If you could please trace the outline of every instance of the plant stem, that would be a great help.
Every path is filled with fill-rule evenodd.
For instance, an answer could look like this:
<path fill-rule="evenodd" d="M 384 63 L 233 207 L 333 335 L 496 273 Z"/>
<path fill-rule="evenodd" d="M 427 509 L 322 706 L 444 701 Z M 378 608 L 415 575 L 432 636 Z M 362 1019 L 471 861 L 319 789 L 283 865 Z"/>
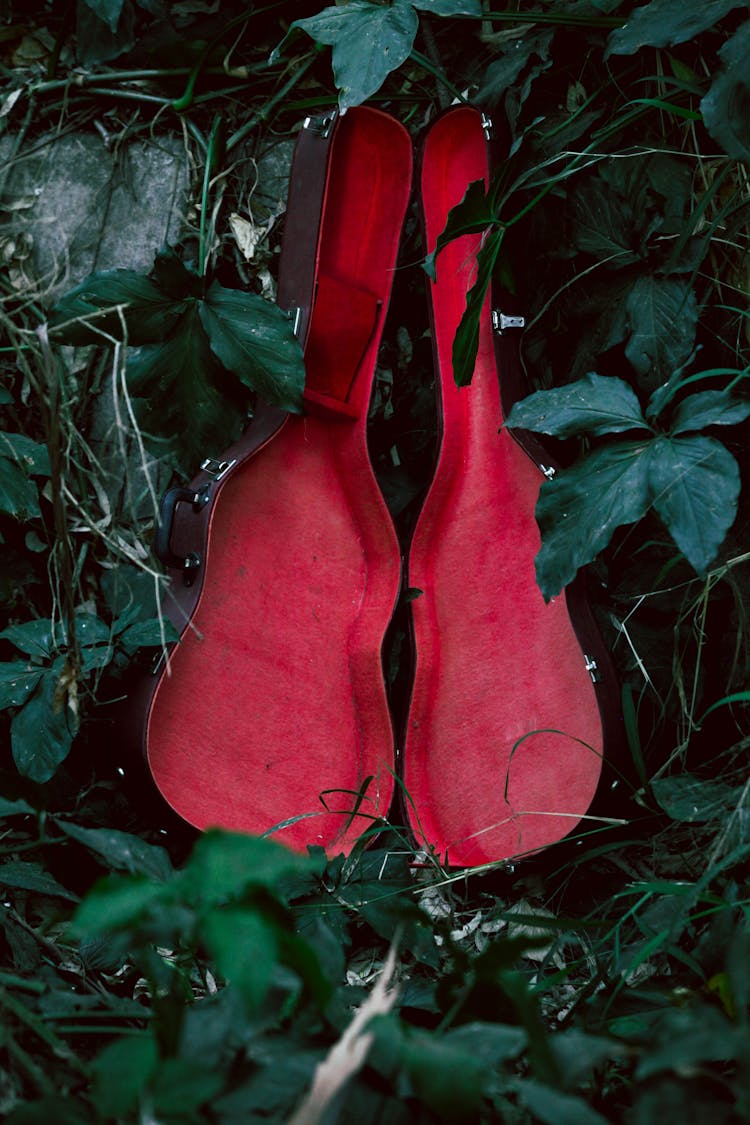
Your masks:
<path fill-rule="evenodd" d="M 226 150 L 230 151 L 248 136 L 259 123 L 266 121 L 278 104 L 286 98 L 288 94 L 306 74 L 316 60 L 317 52 L 314 52 L 308 59 L 302 62 L 280 89 L 266 102 L 263 108 L 251 116 L 248 121 L 235 132 L 227 141 Z"/>
<path fill-rule="evenodd" d="M 200 276 L 204 277 L 206 272 L 208 255 L 207 239 L 208 227 L 208 209 L 210 186 L 214 171 L 218 163 L 221 144 L 221 137 L 222 117 L 217 114 L 213 121 L 207 147 L 201 196 L 201 205 L 199 235 L 199 254 L 198 269 Z"/>

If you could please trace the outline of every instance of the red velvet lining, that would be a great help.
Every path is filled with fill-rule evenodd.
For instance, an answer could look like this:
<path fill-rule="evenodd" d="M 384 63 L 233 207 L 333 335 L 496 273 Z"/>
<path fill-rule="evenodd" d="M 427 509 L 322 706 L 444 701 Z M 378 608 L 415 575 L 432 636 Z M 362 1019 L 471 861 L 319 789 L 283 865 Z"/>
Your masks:
<path fill-rule="evenodd" d="M 567 834 L 588 810 L 601 769 L 602 731 L 595 693 L 562 596 L 546 607 L 535 581 L 533 560 L 540 544 L 533 513 L 542 475 L 505 431 L 497 432 L 502 419 L 488 305 L 483 312 L 478 359 L 471 387 L 458 390 L 452 380 L 451 345 L 474 274 L 479 236 L 466 236 L 449 244 L 437 260 L 437 284 L 430 288 L 444 430 L 436 474 L 418 523 L 409 558 L 409 584 L 425 592 L 413 602 L 416 655 L 415 676 L 404 755 L 405 785 L 415 809 L 409 810 L 415 834 L 456 865 L 476 865 L 538 850 Z M 486 147 L 478 112 L 462 107 L 439 119 L 426 140 L 421 184 L 428 245 L 433 247 L 451 207 L 461 200 L 470 181 L 487 177 Z"/>
<path fill-rule="evenodd" d="M 166 799 L 183 818 L 201 829 L 213 825 L 258 833 L 289 820 L 277 837 L 296 849 L 317 842 L 332 852 L 348 849 L 373 818 L 387 813 L 393 790 L 393 738 L 381 667 L 382 640 L 398 594 L 401 558 L 393 526 L 371 469 L 366 446 L 366 420 L 379 334 L 388 299 L 402 222 L 411 185 L 411 141 L 402 126 L 377 110 L 359 107 L 349 111 L 336 130 L 321 239 L 319 297 L 309 335 L 314 392 L 343 393 L 358 418 L 345 426 L 322 417 L 291 417 L 274 440 L 223 484 L 212 513 L 205 581 L 197 610 L 158 688 L 149 721 L 147 751 L 152 774 Z M 340 348 L 346 359 L 329 380 L 326 369 Z M 366 785 L 365 796 L 356 814 L 356 793 Z"/>
<path fill-rule="evenodd" d="M 376 295 L 347 281 L 321 274 L 318 280 L 314 309 L 305 351 L 306 373 L 306 386 L 305 395 L 311 412 L 320 407 L 356 417 L 357 411 L 353 406 L 342 412 L 341 405 L 347 405 L 352 386 L 376 327 L 381 304 Z"/>

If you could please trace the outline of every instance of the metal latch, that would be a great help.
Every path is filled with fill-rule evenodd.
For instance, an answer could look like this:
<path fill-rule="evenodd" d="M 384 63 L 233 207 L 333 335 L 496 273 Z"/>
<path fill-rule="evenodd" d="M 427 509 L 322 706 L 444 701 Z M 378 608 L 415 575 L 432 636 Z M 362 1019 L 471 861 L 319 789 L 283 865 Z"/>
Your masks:
<path fill-rule="evenodd" d="M 498 309 L 492 309 L 492 327 L 494 332 L 501 335 L 507 330 L 512 329 L 518 330 L 525 328 L 525 318 L 522 316 L 510 316 L 503 313 Z"/>
<path fill-rule="evenodd" d="M 590 675 L 592 682 L 597 683 L 601 681 L 601 675 L 596 660 L 584 653 L 585 666 Z"/>
<path fill-rule="evenodd" d="M 299 337 L 302 319 L 303 309 L 299 306 L 292 306 L 288 311 L 289 315 L 293 322 L 293 334 L 297 337 Z"/>
<path fill-rule="evenodd" d="M 487 114 L 483 112 L 481 115 L 481 125 L 487 142 L 491 141 L 493 137 L 494 125 L 491 117 Z"/>
<path fill-rule="evenodd" d="M 547 466 L 540 464 L 540 469 L 542 473 L 548 480 L 552 480 L 556 474 L 556 469 L 552 466 Z"/>
<path fill-rule="evenodd" d="M 333 110 L 328 113 L 318 116 L 309 116 L 304 119 L 302 128 L 311 131 L 324 140 L 329 136 L 337 115 L 337 111 Z"/>
<path fill-rule="evenodd" d="M 201 464 L 201 470 L 209 474 L 215 482 L 221 480 L 226 474 L 236 463 L 236 458 L 230 461 L 224 460 L 220 460 L 209 457 L 206 457 Z"/>

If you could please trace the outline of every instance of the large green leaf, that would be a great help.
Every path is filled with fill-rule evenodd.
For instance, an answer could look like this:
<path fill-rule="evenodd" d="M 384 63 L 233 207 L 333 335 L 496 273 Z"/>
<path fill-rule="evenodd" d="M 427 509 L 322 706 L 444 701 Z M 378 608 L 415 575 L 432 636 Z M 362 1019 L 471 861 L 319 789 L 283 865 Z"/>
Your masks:
<path fill-rule="evenodd" d="M 703 823 L 728 817 L 737 804 L 742 792 L 742 786 L 732 786 L 715 779 L 702 779 L 686 773 L 670 777 L 658 778 L 652 781 L 651 786 L 655 797 L 660 807 L 674 820 L 687 823 Z"/>
<path fill-rule="evenodd" d="M 522 1079 L 516 1085 L 523 1102 L 532 1112 L 537 1119 L 548 1125 L 607 1125 L 607 1120 L 590 1106 L 587 1101 L 582 1098 L 543 1084 L 533 1079 Z"/>
<path fill-rule="evenodd" d="M 120 269 L 93 273 L 62 297 L 52 310 L 49 321 L 51 334 L 59 342 L 76 345 L 105 343 L 107 335 L 121 341 L 125 337 L 130 345 L 137 346 L 154 343 L 163 339 L 184 309 L 184 303 L 166 295 L 154 281 L 137 271 Z"/>
<path fill-rule="evenodd" d="M 65 638 L 64 630 L 59 622 L 53 623 L 49 618 L 38 618 L 30 621 L 20 623 L 9 626 L 0 633 L 0 638 L 7 640 L 20 650 L 32 658 L 50 659 Z"/>
<path fill-rule="evenodd" d="M 339 104 L 342 110 L 362 103 L 379 89 L 388 74 L 399 67 L 410 54 L 418 27 L 418 16 L 409 0 L 396 0 L 392 6 L 373 3 L 362 0 L 352 0 L 346 5 L 326 8 L 316 16 L 294 21 L 290 28 L 301 28 L 318 43 L 333 46 L 332 61 L 335 82 L 339 92 Z"/>
<path fill-rule="evenodd" d="M 702 435 L 668 438 L 663 436 L 654 440 L 650 461 L 650 478 L 654 506 L 679 548 L 697 572 L 703 575 L 714 558 L 735 518 L 740 488 L 739 468 L 734 458 L 720 442 Z"/>
<path fill-rule="evenodd" d="M 164 886 L 144 876 L 107 876 L 96 883 L 83 900 L 77 910 L 73 921 L 76 932 L 83 937 L 117 932 L 117 930 L 130 927 L 165 896 Z"/>
<path fill-rule="evenodd" d="M 650 507 L 649 466 L 652 440 L 641 442 L 619 442 L 592 452 L 542 485 L 536 510 L 543 543 L 536 559 L 537 580 L 546 601 L 558 594 L 575 576 L 579 568 L 589 563 L 608 545 L 617 527 L 638 521 Z"/>
<path fill-rule="evenodd" d="M 652 0 L 648 4 L 636 8 L 629 14 L 627 22 L 624 26 L 613 31 L 609 37 L 607 54 L 632 55 L 645 46 L 658 47 L 673 46 L 693 38 L 717 23 L 731 11 L 739 7 L 746 7 L 746 0 L 701 0 L 700 4 L 686 0 Z"/>
<path fill-rule="evenodd" d="M 32 518 L 40 514 L 37 486 L 16 462 L 0 455 L 0 511 L 14 517 L 25 519 Z"/>
<path fill-rule="evenodd" d="M 483 314 L 484 305 L 505 232 L 503 228 L 496 228 L 489 235 L 477 256 L 477 279 L 467 295 L 466 306 L 453 341 L 452 356 L 454 380 L 458 387 L 468 386 L 472 380 L 478 349 L 480 318 Z"/>
<path fill-rule="evenodd" d="M 611 169 L 603 168 L 600 173 L 585 180 L 572 197 L 571 240 L 579 250 L 592 256 L 612 269 L 618 269 L 640 260 L 646 214 L 644 205 L 647 185 L 643 175 L 632 185 L 633 191 L 619 190 L 616 180 L 617 165 Z"/>
<path fill-rule="evenodd" d="M 161 438 L 169 438 L 180 464 L 190 474 L 205 456 L 215 455 L 229 445 L 239 433 L 245 415 L 240 405 L 225 392 L 237 390 L 232 379 L 216 360 L 203 327 L 196 302 L 191 302 L 169 338 L 162 343 L 145 348 L 128 362 L 127 375 L 132 393 L 138 397 L 137 408 L 139 422 L 146 431 Z"/>
<path fill-rule="evenodd" d="M 197 842 L 182 876 L 189 888 L 190 895 L 200 902 L 207 904 L 220 904 L 234 900 L 250 889 L 266 888 L 274 891 L 282 880 L 303 874 L 311 869 L 311 861 L 273 841 L 228 832 L 208 831 Z"/>
<path fill-rule="evenodd" d="M 450 242 L 463 235 L 474 233 L 481 233 L 489 226 L 497 221 L 491 193 L 486 191 L 484 181 L 479 179 L 470 183 L 462 200 L 449 211 L 445 227 L 438 237 L 435 247 L 428 255 L 422 266 L 432 281 L 436 281 L 436 260 L 442 249 Z"/>
<path fill-rule="evenodd" d="M 481 0 L 411 0 L 414 7 L 440 16 L 482 16 Z"/>
<path fill-rule="evenodd" d="M 750 401 L 739 399 L 728 390 L 706 391 L 691 395 L 681 401 L 674 412 L 671 430 L 673 434 L 699 430 L 712 425 L 735 425 L 750 417 Z"/>
<path fill-rule="evenodd" d="M 566 386 L 536 392 L 514 405 L 505 425 L 558 436 L 563 438 L 579 434 L 597 435 L 646 428 L 638 399 L 631 387 L 619 378 L 589 373 L 582 379 Z"/>
<path fill-rule="evenodd" d="M 254 1011 L 260 1006 L 269 987 L 274 967 L 279 958 L 278 928 L 258 911 L 248 908 L 231 907 L 213 911 L 205 920 L 201 928 L 201 935 L 220 971 L 240 992 L 249 1008 Z"/>
<path fill-rule="evenodd" d="M 15 661 L 0 664 L 0 710 L 10 707 L 17 707 L 22 706 L 27 702 L 38 683 L 44 673 L 44 669 L 22 661 Z"/>
<path fill-rule="evenodd" d="M 61 898 L 78 903 L 78 896 L 66 889 L 38 863 L 19 861 L 10 861 L 0 865 L 0 885 L 29 891 L 38 894 Z"/>
<path fill-rule="evenodd" d="M 75 721 L 65 704 L 65 700 L 59 701 L 56 697 L 61 669 L 57 663 L 46 670 L 35 692 L 13 717 L 11 724 L 11 744 L 14 761 L 20 773 L 39 783 L 48 781 L 68 754 L 75 734 Z"/>
<path fill-rule="evenodd" d="M 150 844 L 136 836 L 119 830 L 107 828 L 85 828 L 75 824 L 59 820 L 58 825 L 62 831 L 104 859 L 111 868 L 134 874 L 145 875 L 158 881 L 163 881 L 171 876 L 173 869 L 169 856 L 164 848 Z"/>
<path fill-rule="evenodd" d="M 24 434 L 1 432 L 0 437 L 0 455 L 16 462 L 24 471 L 27 475 L 49 476 L 51 471 L 47 445 L 34 441 Z"/>
<path fill-rule="evenodd" d="M 700 107 L 707 130 L 729 155 L 750 162 L 750 78 L 747 62 L 750 51 L 750 20 L 741 25 L 734 35 L 718 52 L 723 65 L 721 70 L 716 76 Z"/>
<path fill-rule="evenodd" d="M 200 309 L 200 316 L 212 350 L 224 366 L 267 402 L 296 413 L 301 413 L 305 374 L 303 354 L 289 317 L 277 306 L 255 294 L 226 289 L 214 281 Z"/>
<path fill-rule="evenodd" d="M 99 1054 L 93 1063 L 92 1099 L 99 1112 L 106 1118 L 131 1119 L 144 1116 L 137 1112 L 143 1091 L 153 1077 L 158 1064 L 158 1048 L 154 1036 L 149 1032 L 122 1036 L 110 1043 Z"/>
<path fill-rule="evenodd" d="M 662 382 L 689 357 L 694 347 L 697 318 L 695 293 L 682 281 L 645 274 L 636 280 L 627 298 L 626 307 L 630 334 L 625 347 L 626 357 L 640 376 L 648 376 L 650 381 Z"/>
<path fill-rule="evenodd" d="M 123 6 L 124 0 L 83 0 L 86 4 L 94 13 L 99 19 L 106 23 L 112 33 L 116 33 L 118 24 Z"/>

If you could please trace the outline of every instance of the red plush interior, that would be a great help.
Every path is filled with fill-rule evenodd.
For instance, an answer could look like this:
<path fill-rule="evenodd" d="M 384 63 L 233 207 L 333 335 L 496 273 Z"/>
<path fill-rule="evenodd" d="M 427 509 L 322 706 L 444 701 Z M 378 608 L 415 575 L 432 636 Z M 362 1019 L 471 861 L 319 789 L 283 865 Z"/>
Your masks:
<path fill-rule="evenodd" d="M 416 655 L 415 677 L 404 754 L 405 786 L 415 809 L 410 810 L 415 833 L 455 865 L 477 865 L 537 850 L 565 836 L 586 812 L 598 784 L 603 736 L 595 693 L 561 595 L 546 606 L 535 582 L 533 561 L 540 542 L 533 514 L 542 475 L 505 430 L 498 432 L 502 419 L 488 305 L 484 310 L 476 370 L 470 387 L 457 390 L 452 379 L 451 346 L 475 272 L 474 258 L 481 236 L 465 236 L 451 243 L 437 259 L 437 284 L 431 286 L 439 385 L 444 422 L 437 471 L 414 535 L 409 564 L 409 584 L 425 592 L 413 602 Z M 449 208 L 461 200 L 470 181 L 487 177 L 486 147 L 478 113 L 465 106 L 439 119 L 426 140 L 422 174 L 422 196 L 429 249 L 443 228 Z"/>
<path fill-rule="evenodd" d="M 311 384 L 318 395 L 345 398 L 353 415 L 347 423 L 325 416 L 291 417 L 275 439 L 225 482 L 213 509 L 205 581 L 196 614 L 170 660 L 170 675 L 162 678 L 151 712 L 147 740 L 149 766 L 164 796 L 183 818 L 201 829 L 213 825 L 260 833 L 287 821 L 276 837 L 297 849 L 317 843 L 334 852 L 348 849 L 373 818 L 387 813 L 393 790 L 393 736 L 381 669 L 381 645 L 399 589 L 400 555 L 395 533 L 368 459 L 365 428 L 380 326 L 388 301 L 400 232 L 411 183 L 411 142 L 404 128 L 375 109 L 357 108 L 348 112 L 336 132 L 321 236 L 320 281 L 308 339 Z M 352 816 L 362 787 L 366 789 L 358 812 Z"/>

